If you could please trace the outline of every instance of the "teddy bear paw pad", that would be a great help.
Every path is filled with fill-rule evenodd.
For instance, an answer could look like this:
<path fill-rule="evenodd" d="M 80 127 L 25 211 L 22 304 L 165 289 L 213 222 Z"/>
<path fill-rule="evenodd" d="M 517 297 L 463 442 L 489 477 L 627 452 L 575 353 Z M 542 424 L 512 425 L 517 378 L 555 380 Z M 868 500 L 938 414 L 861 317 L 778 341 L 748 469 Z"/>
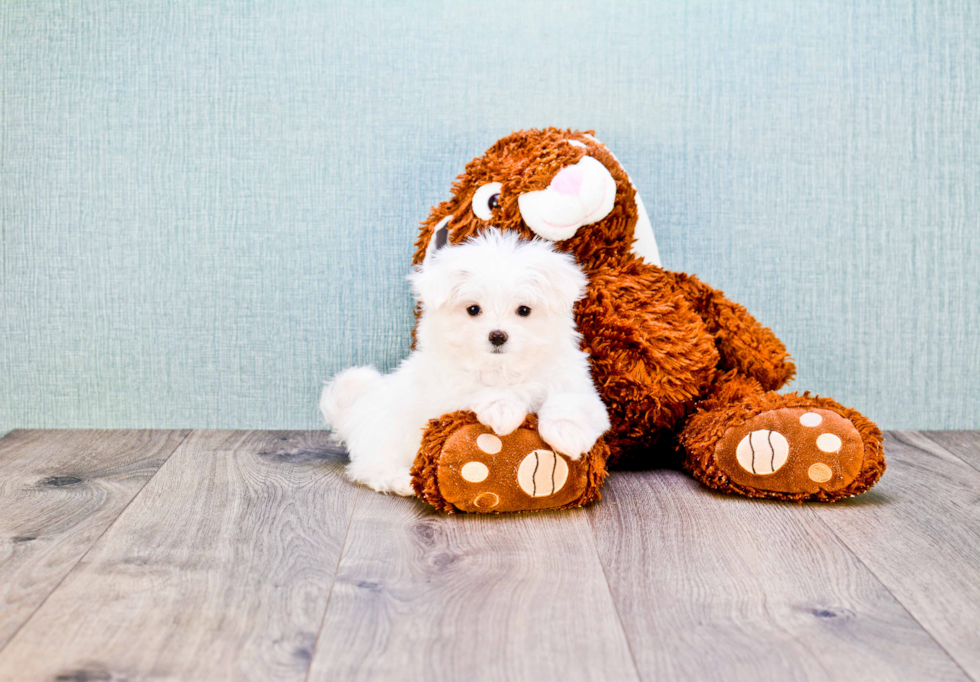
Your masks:
<path fill-rule="evenodd" d="M 584 458 L 573 460 L 553 450 L 533 429 L 521 428 L 506 436 L 498 436 L 483 424 L 471 424 L 456 431 L 444 444 L 436 469 L 436 479 L 441 495 L 459 510 L 471 512 L 512 512 L 554 509 L 571 505 L 581 498 L 588 484 L 588 466 Z"/>
<path fill-rule="evenodd" d="M 864 451 L 861 437 L 851 421 L 831 410 L 806 408 L 780 408 L 763 412 L 725 433 L 715 451 L 716 464 L 733 483 L 758 490 L 783 493 L 810 494 L 839 490 L 851 484 L 861 471 Z"/>

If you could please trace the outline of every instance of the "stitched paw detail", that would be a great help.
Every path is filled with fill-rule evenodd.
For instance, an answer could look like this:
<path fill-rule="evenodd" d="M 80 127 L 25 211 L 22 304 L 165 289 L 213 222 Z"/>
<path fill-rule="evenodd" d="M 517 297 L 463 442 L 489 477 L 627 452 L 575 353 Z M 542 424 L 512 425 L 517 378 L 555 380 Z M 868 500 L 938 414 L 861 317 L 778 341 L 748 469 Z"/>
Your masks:
<path fill-rule="evenodd" d="M 857 476 L 863 464 L 863 443 L 854 425 L 847 419 L 831 410 L 799 408 L 779 408 L 758 414 L 740 426 L 729 430 L 718 443 L 715 453 L 716 464 L 735 484 L 759 490 L 788 493 L 812 493 L 837 490 L 849 485 Z"/>
<path fill-rule="evenodd" d="M 437 467 L 436 477 L 441 495 L 460 510 L 472 512 L 511 512 L 553 509 L 572 504 L 584 494 L 588 479 L 588 465 L 585 457 L 573 460 L 555 451 L 532 429 L 520 428 L 506 436 L 498 436 L 481 423 L 462 427 L 445 442 Z"/>

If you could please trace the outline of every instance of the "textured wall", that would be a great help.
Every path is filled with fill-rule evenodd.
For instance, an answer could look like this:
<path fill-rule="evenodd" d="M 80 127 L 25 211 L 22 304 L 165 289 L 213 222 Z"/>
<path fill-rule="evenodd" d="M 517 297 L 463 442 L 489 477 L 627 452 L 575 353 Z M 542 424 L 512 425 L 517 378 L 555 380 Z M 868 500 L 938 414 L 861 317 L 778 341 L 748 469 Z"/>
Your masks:
<path fill-rule="evenodd" d="M 411 321 L 406 274 L 417 224 L 470 158 L 513 129 L 551 124 L 595 129 L 628 169 L 646 200 L 667 268 L 693 271 L 745 304 L 786 341 L 801 368 L 794 388 L 811 389 L 859 407 L 886 427 L 980 428 L 980 9 L 974 0 L 946 2 L 577 2 L 571 5 L 504 1 L 415 4 L 358 0 L 347 2 L 0 2 L 0 428 L 73 426 L 315 428 L 318 383 L 346 364 L 375 362 L 389 368 L 405 354 Z"/>

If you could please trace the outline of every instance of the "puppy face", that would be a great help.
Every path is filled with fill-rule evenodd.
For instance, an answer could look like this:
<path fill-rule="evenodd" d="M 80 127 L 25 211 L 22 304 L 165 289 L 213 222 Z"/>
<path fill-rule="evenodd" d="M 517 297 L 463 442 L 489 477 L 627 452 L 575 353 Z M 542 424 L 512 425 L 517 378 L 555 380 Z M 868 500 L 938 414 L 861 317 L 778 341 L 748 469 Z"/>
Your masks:
<path fill-rule="evenodd" d="M 418 328 L 418 347 L 475 370 L 500 369 L 523 373 L 529 371 L 560 344 L 577 343 L 572 310 L 576 301 L 583 295 L 586 283 L 585 276 L 569 257 L 555 252 L 551 246 L 539 240 L 523 242 L 518 235 L 489 230 L 459 246 L 447 246 L 410 276 L 422 312 Z"/>

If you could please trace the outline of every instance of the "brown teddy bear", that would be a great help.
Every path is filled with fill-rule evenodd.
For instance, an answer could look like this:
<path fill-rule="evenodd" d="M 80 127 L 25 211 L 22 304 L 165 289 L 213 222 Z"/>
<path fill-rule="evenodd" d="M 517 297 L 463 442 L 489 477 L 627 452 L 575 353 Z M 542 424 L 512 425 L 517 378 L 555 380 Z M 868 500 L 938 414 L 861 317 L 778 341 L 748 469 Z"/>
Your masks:
<path fill-rule="evenodd" d="M 538 435 L 533 414 L 515 433 L 499 438 L 470 412 L 457 412 L 431 421 L 413 470 L 413 485 L 419 496 L 443 511 L 509 512 L 578 506 L 596 500 L 609 463 L 628 461 L 632 467 L 668 466 L 679 457 L 685 469 L 710 488 L 755 497 L 829 502 L 867 491 L 885 470 L 880 429 L 861 414 L 826 397 L 776 393 L 796 372 L 783 344 L 743 308 L 693 276 L 662 269 L 647 215 L 632 183 L 614 156 L 589 133 L 550 128 L 517 132 L 498 141 L 484 155 L 470 162 L 453 185 L 452 198 L 436 206 L 421 227 L 413 263 L 418 264 L 447 242 L 457 243 L 489 226 L 555 242 L 557 249 L 572 254 L 589 278 L 588 292 L 575 311 L 584 349 L 590 354 L 593 378 L 608 409 L 613 428 L 578 462 L 553 451 Z M 466 472 L 485 471 L 477 481 Z M 465 467 L 474 460 L 487 467 Z"/>

